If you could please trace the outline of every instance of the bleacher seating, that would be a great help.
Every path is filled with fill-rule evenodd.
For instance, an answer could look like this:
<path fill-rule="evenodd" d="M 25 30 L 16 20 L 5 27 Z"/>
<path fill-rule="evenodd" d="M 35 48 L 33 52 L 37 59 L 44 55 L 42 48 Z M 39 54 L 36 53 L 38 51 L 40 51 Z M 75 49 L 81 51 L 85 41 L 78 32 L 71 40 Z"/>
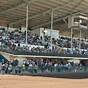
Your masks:
<path fill-rule="evenodd" d="M 81 43 L 82 41 L 81 45 L 81 49 L 79 51 L 79 39 L 73 39 L 73 47 L 71 50 L 71 38 L 65 37 L 60 37 L 60 38 L 56 40 L 53 37 L 52 40 L 52 50 L 50 47 L 51 43 L 50 42 L 50 36 L 45 36 L 44 40 L 46 41 L 44 42 L 42 42 L 42 37 L 37 35 L 38 34 L 34 34 L 30 32 L 28 32 L 28 45 L 25 44 L 26 40 L 25 42 L 26 38 L 25 40 L 26 33 L 24 32 L 20 32 L 22 31 L 17 30 L 10 32 L 6 31 L 5 29 L 1 29 L 0 34 L 0 50 L 6 52 L 7 52 L 18 55 L 36 55 L 51 56 L 73 56 L 84 57 L 86 56 L 87 58 L 88 52 L 88 43 L 86 41 L 82 40 Z"/>

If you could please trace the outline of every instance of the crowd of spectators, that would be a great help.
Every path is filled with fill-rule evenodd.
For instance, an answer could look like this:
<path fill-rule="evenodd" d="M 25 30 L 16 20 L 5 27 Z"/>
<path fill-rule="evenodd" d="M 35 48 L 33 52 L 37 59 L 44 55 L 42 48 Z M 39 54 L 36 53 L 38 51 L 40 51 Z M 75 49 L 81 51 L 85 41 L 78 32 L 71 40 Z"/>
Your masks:
<path fill-rule="evenodd" d="M 41 36 L 39 36 L 36 34 L 34 34 L 29 31 L 28 32 L 28 44 L 38 46 L 44 46 L 40 48 L 41 47 L 34 47 L 30 48 L 30 46 L 21 46 L 21 44 L 25 44 L 26 40 L 25 37 L 26 39 L 25 35 L 26 37 L 26 32 L 21 32 L 20 30 L 16 30 L 11 32 L 7 31 L 3 28 L 3 29 L 0 30 L 0 45 L 2 49 L 5 48 L 3 49 L 7 49 L 7 50 L 12 52 L 13 51 L 19 51 L 28 52 L 47 53 L 63 54 L 71 54 L 71 55 L 75 54 L 73 55 L 77 54 L 77 55 L 79 54 L 84 55 L 88 55 L 88 45 L 87 41 L 82 40 L 81 43 L 81 48 L 79 51 L 79 41 L 80 43 L 79 39 L 73 39 L 73 44 L 72 42 L 73 46 L 73 49 L 71 49 L 71 38 L 64 37 L 60 37 L 60 38 L 56 40 L 57 39 L 52 38 L 52 48 L 51 50 L 50 36 L 44 36 L 44 41 L 43 41 Z"/>
<path fill-rule="evenodd" d="M 32 73 L 32 74 L 35 73 L 56 73 L 63 72 L 61 73 L 66 72 L 81 72 L 88 71 L 88 65 L 87 61 L 85 64 L 85 61 L 82 61 L 78 63 L 70 62 L 66 60 L 57 60 L 43 59 L 28 59 L 30 60 L 26 59 L 22 61 L 21 62 L 20 64 L 18 60 L 13 60 L 5 62 L 0 63 L 0 73 L 3 74 L 20 74 L 29 73 L 27 74 Z"/>

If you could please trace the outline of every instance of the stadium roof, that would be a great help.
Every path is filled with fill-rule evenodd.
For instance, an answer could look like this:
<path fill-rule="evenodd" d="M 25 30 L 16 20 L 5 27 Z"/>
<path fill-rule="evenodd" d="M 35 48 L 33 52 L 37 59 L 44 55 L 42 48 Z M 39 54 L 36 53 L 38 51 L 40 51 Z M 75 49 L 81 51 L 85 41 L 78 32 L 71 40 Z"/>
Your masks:
<path fill-rule="evenodd" d="M 58 22 L 58 20 L 62 18 L 78 12 L 86 14 L 88 14 L 88 0 L 0 0 L 0 24 L 5 25 L 9 24 L 11 26 L 20 26 L 24 25 L 25 26 L 26 10 L 26 3 L 30 4 L 29 5 L 29 24 L 30 28 L 35 28 L 44 26 L 49 24 L 50 22 L 50 17 L 51 11 L 53 8 L 54 14 L 54 22 Z"/>

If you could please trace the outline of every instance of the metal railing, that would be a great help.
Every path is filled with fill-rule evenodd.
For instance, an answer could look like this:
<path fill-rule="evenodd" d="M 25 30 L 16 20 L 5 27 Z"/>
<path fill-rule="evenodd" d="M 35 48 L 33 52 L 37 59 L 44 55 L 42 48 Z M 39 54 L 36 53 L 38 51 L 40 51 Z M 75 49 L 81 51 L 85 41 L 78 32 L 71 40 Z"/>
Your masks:
<path fill-rule="evenodd" d="M 88 58 L 88 55 L 82 54 L 84 55 L 80 54 L 66 54 L 68 53 L 64 54 L 66 53 L 61 53 L 60 51 L 60 53 L 52 51 L 48 52 L 50 51 L 46 52 L 38 51 L 28 51 L 21 49 L 19 49 L 13 50 L 6 46 L 4 47 L 5 46 L 1 47 L 0 46 L 0 51 L 8 53 L 15 55 L 29 55 L 42 56 L 55 56 L 59 57 L 57 56 L 62 57 L 75 57 L 84 58 Z"/>

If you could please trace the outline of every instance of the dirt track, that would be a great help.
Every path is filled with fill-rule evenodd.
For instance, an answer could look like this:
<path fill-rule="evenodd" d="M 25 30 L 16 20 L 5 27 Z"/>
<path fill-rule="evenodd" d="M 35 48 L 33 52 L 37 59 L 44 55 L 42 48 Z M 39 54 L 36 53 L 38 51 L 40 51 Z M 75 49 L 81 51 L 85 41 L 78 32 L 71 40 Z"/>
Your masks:
<path fill-rule="evenodd" d="M 88 79 L 68 79 L 54 78 L 42 77 L 38 77 L 24 76 L 9 76 L 3 75 L 5 76 L 0 76 L 0 88 L 88 88 Z"/>

